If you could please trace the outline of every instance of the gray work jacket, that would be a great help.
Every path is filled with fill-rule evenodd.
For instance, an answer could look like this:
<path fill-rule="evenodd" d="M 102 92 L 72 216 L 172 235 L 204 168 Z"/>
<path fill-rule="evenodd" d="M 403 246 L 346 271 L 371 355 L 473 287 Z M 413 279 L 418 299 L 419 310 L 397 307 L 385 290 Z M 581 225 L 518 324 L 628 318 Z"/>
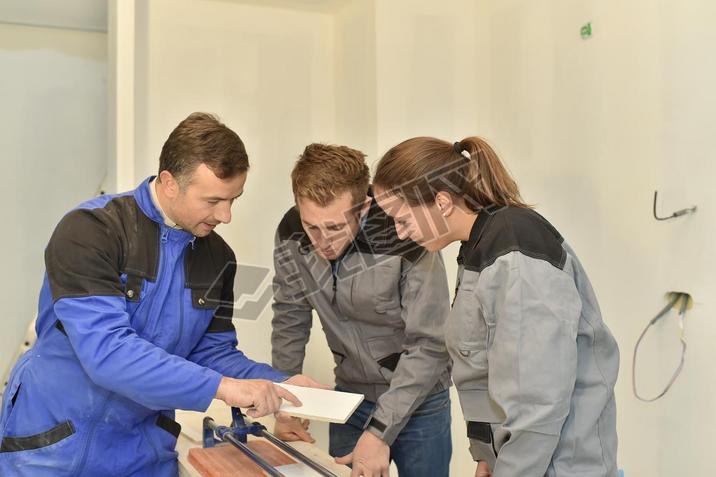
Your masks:
<path fill-rule="evenodd" d="M 444 325 L 449 309 L 449 293 L 444 265 L 440 254 L 427 252 L 413 242 L 398 239 L 393 222 L 373 200 L 364 223 L 343 257 L 335 263 L 335 274 L 330 262 L 320 257 L 314 250 L 302 226 L 297 209 L 291 208 L 282 219 L 276 235 L 272 346 L 272 364 L 278 370 L 292 374 L 301 372 L 312 321 L 312 310 L 316 310 L 335 361 L 336 384 L 348 390 L 364 394 L 367 400 L 377 404 L 368 429 L 391 445 L 413 412 L 428 395 L 447 389 L 450 385 L 450 359 L 444 343 Z"/>
<path fill-rule="evenodd" d="M 473 459 L 487 461 L 496 477 L 557 476 L 609 477 L 617 475 L 616 458 L 617 443 L 614 389 L 619 365 L 617 344 L 602 319 L 596 298 L 586 274 L 575 255 L 556 230 L 536 212 L 525 208 L 509 207 L 498 209 L 493 207 L 479 213 L 468 241 L 463 243 L 458 260 L 459 270 L 457 291 L 446 328 L 448 349 L 454 362 L 453 376 L 467 425 Z"/>

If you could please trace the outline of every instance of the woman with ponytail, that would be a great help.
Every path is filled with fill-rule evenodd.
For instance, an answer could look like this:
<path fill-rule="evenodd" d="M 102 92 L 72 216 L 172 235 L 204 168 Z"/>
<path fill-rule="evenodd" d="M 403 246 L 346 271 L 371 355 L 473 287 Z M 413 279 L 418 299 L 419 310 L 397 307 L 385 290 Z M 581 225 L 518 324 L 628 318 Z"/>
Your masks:
<path fill-rule="evenodd" d="M 373 185 L 379 205 L 394 219 L 398 236 L 411 239 L 433 252 L 457 241 L 462 241 L 456 292 L 446 327 L 446 342 L 454 363 L 452 374 L 460 399 L 473 458 L 477 463 L 475 477 L 616 476 L 616 416 L 614 389 L 619 363 L 618 346 L 602 319 L 597 300 L 587 276 L 575 254 L 556 229 L 521 198 L 519 188 L 492 148 L 480 137 L 470 137 L 453 144 L 431 137 L 416 137 L 391 148 L 378 163 Z"/>

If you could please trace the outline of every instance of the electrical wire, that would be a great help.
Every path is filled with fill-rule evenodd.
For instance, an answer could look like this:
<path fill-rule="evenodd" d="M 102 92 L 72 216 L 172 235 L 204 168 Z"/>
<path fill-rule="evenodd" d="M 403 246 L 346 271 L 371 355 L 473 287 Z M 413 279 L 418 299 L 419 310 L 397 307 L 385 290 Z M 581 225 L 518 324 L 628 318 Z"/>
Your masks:
<path fill-rule="evenodd" d="M 660 217 L 657 213 L 657 203 L 658 191 L 655 191 L 653 201 L 653 215 L 656 220 L 660 221 L 664 221 L 679 217 L 688 214 L 694 214 L 697 210 L 697 206 L 679 210 L 675 212 L 668 216 Z"/>
<path fill-rule="evenodd" d="M 653 319 L 651 319 L 637 340 L 634 350 L 632 366 L 632 384 L 634 395 L 640 400 L 644 402 L 653 402 L 664 396 L 670 389 L 680 374 L 684 365 L 687 346 L 685 339 L 685 325 L 684 321 L 686 312 L 690 297 L 687 293 L 675 293 L 668 305 L 663 308 Z M 678 300 L 682 300 L 679 310 L 680 341 L 682 346 L 682 350 L 680 362 L 668 383 L 662 391 L 656 396 L 652 398 L 645 398 L 640 395 L 637 390 L 636 367 L 638 348 L 650 327 L 657 323 L 661 319 L 680 301 Z"/>

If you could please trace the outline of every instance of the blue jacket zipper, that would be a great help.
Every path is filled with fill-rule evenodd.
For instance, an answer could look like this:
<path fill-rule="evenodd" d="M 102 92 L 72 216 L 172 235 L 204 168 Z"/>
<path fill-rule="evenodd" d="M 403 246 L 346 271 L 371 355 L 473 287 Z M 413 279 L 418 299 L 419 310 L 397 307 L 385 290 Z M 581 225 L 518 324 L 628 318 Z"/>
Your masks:
<path fill-rule="evenodd" d="M 81 458 L 77 465 L 76 472 L 73 472 L 74 475 L 81 475 L 86 463 L 88 455 L 88 450 L 91 445 L 98 421 L 104 417 L 106 411 L 110 401 L 111 392 L 104 390 L 105 397 L 99 412 L 94 417 L 90 422 L 85 439 Z"/>
<path fill-rule="evenodd" d="M 87 433 L 82 452 L 82 456 L 80 462 L 78 463 L 76 475 L 80 475 L 85 466 L 91 441 L 96 429 L 97 422 L 104 417 L 108 405 L 111 400 L 110 398 L 111 394 L 108 390 L 103 390 L 106 395 L 100 411 L 90 422 Z M 157 276 L 157 283 L 162 275 L 162 273 L 166 260 L 163 260 L 162 246 L 160 244 L 159 263 L 159 270 Z M 165 245 L 168 241 L 168 231 L 162 228 L 160 243 Z M 151 294 L 144 298 L 143 303 L 149 303 L 149 299 L 156 291 L 157 287 L 155 286 Z M 146 327 L 146 321 L 142 328 Z M 138 334 L 141 330 L 136 330 Z M 153 449 L 155 453 L 157 453 L 156 449 Z"/>

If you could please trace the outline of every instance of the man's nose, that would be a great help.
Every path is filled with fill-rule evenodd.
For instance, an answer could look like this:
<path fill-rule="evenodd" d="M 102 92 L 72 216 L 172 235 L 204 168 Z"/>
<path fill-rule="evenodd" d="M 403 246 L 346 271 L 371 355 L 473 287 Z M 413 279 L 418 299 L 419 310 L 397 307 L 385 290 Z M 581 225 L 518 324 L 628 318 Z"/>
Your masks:
<path fill-rule="evenodd" d="M 222 223 L 228 224 L 231 220 L 232 216 L 231 211 L 231 204 L 227 201 L 222 201 L 218 206 L 216 211 L 215 218 Z"/>

